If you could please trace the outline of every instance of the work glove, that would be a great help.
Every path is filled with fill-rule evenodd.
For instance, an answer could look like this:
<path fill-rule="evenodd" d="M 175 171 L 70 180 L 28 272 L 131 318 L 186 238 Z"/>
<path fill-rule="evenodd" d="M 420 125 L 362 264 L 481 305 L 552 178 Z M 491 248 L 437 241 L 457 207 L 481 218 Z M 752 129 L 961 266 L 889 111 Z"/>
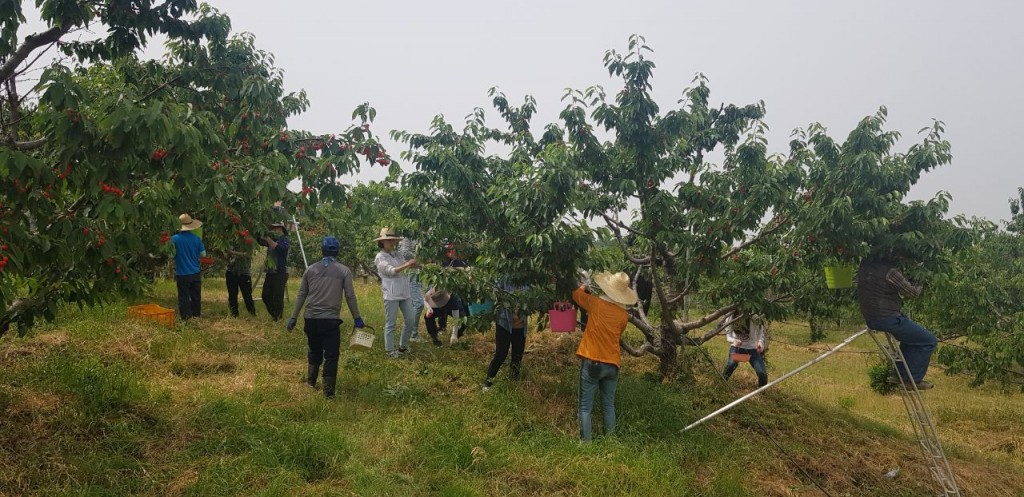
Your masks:
<path fill-rule="evenodd" d="M 289 333 L 290 332 L 295 328 L 296 324 L 296 318 L 289 318 L 286 325 L 286 329 Z"/>
<path fill-rule="evenodd" d="M 366 326 L 362 318 L 360 316 L 359 318 L 355 318 L 354 324 L 355 328 L 363 328 Z"/>

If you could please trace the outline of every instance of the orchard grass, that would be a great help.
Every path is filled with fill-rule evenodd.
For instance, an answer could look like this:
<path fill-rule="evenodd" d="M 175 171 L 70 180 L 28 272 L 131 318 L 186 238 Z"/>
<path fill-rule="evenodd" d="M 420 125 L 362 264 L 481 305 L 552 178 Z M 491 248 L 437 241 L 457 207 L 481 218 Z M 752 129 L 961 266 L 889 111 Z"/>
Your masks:
<path fill-rule="evenodd" d="M 381 294 L 372 281 L 357 283 L 361 311 L 379 335 L 372 352 L 342 351 L 336 400 L 327 400 L 304 384 L 305 340 L 301 331 L 286 333 L 283 322 L 272 322 L 257 300 L 258 317 L 229 317 L 223 279 L 204 279 L 203 317 L 171 328 L 125 318 L 128 302 L 83 310 L 64 308 L 56 322 L 39 326 L 26 337 L 0 340 L 0 417 L 0 495 L 442 495 L 447 496 L 564 495 L 727 496 L 822 495 L 798 467 L 835 495 L 933 495 L 932 485 L 898 395 L 881 396 L 870 390 L 867 370 L 878 357 L 868 337 L 762 395 L 688 433 L 681 428 L 757 386 L 752 370 L 743 364 L 728 384 L 717 377 L 727 350 L 722 338 L 706 346 L 714 367 L 695 349 L 683 356 L 692 367 L 673 381 L 661 383 L 653 358 L 624 358 L 618 393 L 618 435 L 604 437 L 600 411 L 595 412 L 595 441 L 580 444 L 575 414 L 578 364 L 574 351 L 580 335 L 530 330 L 522 379 L 510 382 L 505 365 L 493 390 L 481 392 L 483 373 L 493 349 L 493 332 L 471 334 L 456 347 L 414 343 L 411 357 L 392 361 L 383 355 Z M 967 381 L 933 368 L 928 377 L 937 387 L 924 395 L 965 495 L 1024 495 L 1024 397 L 1001 394 L 996 387 L 967 388 Z M 806 362 L 826 348 L 806 341 L 810 331 L 800 324 L 775 323 L 768 362 L 772 379 Z M 162 281 L 147 301 L 175 308 L 174 283 Z M 855 324 L 829 334 L 824 343 L 834 344 L 858 329 Z M 288 294 L 294 299 L 299 279 L 292 277 Z M 639 332 L 630 329 L 627 339 L 639 344 Z M 783 456 L 762 430 L 785 447 Z M 882 476 L 894 467 L 901 470 L 895 479 Z M 352 329 L 346 308 L 345 339 Z"/>

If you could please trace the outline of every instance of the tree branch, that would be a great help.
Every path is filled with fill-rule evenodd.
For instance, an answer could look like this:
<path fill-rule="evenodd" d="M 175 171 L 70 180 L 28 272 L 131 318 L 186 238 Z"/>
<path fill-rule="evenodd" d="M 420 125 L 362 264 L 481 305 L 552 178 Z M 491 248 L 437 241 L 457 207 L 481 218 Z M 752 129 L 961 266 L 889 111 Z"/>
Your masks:
<path fill-rule="evenodd" d="M 622 236 L 621 229 L 625 229 L 636 235 L 641 235 L 637 232 L 606 213 L 602 213 L 602 216 L 608 224 L 620 245 L 626 257 L 633 263 L 639 265 L 648 265 L 652 262 L 650 257 L 639 258 L 630 253 L 629 248 Z"/>
<path fill-rule="evenodd" d="M 759 241 L 768 235 L 780 230 L 785 223 L 790 219 L 786 217 L 781 219 L 777 219 L 775 225 L 763 230 L 751 239 L 742 243 L 720 256 L 721 259 L 725 259 L 733 255 L 747 247 Z"/>
<path fill-rule="evenodd" d="M 35 50 L 40 47 L 57 41 L 71 29 L 72 25 L 69 23 L 60 27 L 55 26 L 41 33 L 27 36 L 22 44 L 8 59 L 0 68 L 0 81 L 6 82 L 15 75 L 18 66 Z"/>
<path fill-rule="evenodd" d="M 640 357 L 649 352 L 653 354 L 658 355 L 655 348 L 647 341 L 638 348 L 634 348 L 623 339 L 620 338 L 620 347 L 630 355 L 634 357 Z"/>
<path fill-rule="evenodd" d="M 724 307 L 712 312 L 697 320 L 688 322 L 680 322 L 678 321 L 674 322 L 674 326 L 677 326 L 684 330 L 689 330 L 702 327 L 728 313 L 738 308 L 738 304 L 731 304 L 731 305 Z"/>
<path fill-rule="evenodd" d="M 48 139 L 44 137 L 33 140 L 18 142 L 9 138 L 2 141 L 1 143 L 12 149 L 23 151 L 32 150 L 39 148 L 45 145 Z"/>

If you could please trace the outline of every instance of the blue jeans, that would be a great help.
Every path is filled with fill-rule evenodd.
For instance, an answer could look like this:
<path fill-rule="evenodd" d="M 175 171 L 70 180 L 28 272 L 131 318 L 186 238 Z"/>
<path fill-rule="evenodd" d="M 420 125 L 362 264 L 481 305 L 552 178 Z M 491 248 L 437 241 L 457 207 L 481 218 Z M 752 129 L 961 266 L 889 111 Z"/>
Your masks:
<path fill-rule="evenodd" d="M 755 349 L 738 348 L 734 346 L 730 346 L 728 358 L 723 373 L 723 377 L 728 380 L 738 366 L 738 363 L 733 360 L 732 355 L 735 352 L 750 354 L 750 364 L 754 370 L 758 378 L 758 387 L 766 385 L 768 381 L 765 361 L 763 355 Z"/>
<path fill-rule="evenodd" d="M 403 326 L 399 341 L 399 350 L 407 350 L 412 333 L 418 323 L 414 316 L 411 299 L 405 299 L 403 300 L 384 300 L 385 320 L 384 331 L 385 351 L 390 353 L 395 350 L 394 343 L 394 337 L 397 321 L 398 310 L 401 310 L 403 318 Z"/>
<path fill-rule="evenodd" d="M 900 342 L 900 350 L 906 362 L 906 367 L 910 372 L 911 376 L 916 383 L 920 383 L 926 374 L 932 353 L 938 344 L 938 339 L 928 330 L 901 313 L 900 315 L 886 318 L 866 320 L 866 324 L 870 329 L 887 332 Z M 901 376 L 905 376 L 906 372 L 902 366 L 897 368 Z"/>
<path fill-rule="evenodd" d="M 586 441 L 591 441 L 593 400 L 599 389 L 601 393 L 602 407 L 606 435 L 613 435 L 616 427 L 615 394 L 619 370 L 615 365 L 583 359 L 581 364 L 579 390 L 579 415 L 581 440 Z"/>
<path fill-rule="evenodd" d="M 418 337 L 418 324 L 424 308 L 424 304 L 422 288 L 420 283 L 418 280 L 418 274 L 412 274 L 410 277 L 410 297 L 412 304 L 415 325 L 413 329 L 412 337 Z"/>

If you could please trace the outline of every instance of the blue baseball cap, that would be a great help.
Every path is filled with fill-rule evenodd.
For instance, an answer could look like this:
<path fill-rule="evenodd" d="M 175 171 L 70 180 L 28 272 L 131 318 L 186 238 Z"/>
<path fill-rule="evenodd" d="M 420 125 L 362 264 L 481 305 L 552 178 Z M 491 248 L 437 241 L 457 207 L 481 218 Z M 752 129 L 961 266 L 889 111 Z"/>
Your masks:
<path fill-rule="evenodd" d="M 340 249 L 340 243 L 338 239 L 333 236 L 325 236 L 322 241 L 321 247 L 324 252 L 331 253 L 337 253 Z"/>

